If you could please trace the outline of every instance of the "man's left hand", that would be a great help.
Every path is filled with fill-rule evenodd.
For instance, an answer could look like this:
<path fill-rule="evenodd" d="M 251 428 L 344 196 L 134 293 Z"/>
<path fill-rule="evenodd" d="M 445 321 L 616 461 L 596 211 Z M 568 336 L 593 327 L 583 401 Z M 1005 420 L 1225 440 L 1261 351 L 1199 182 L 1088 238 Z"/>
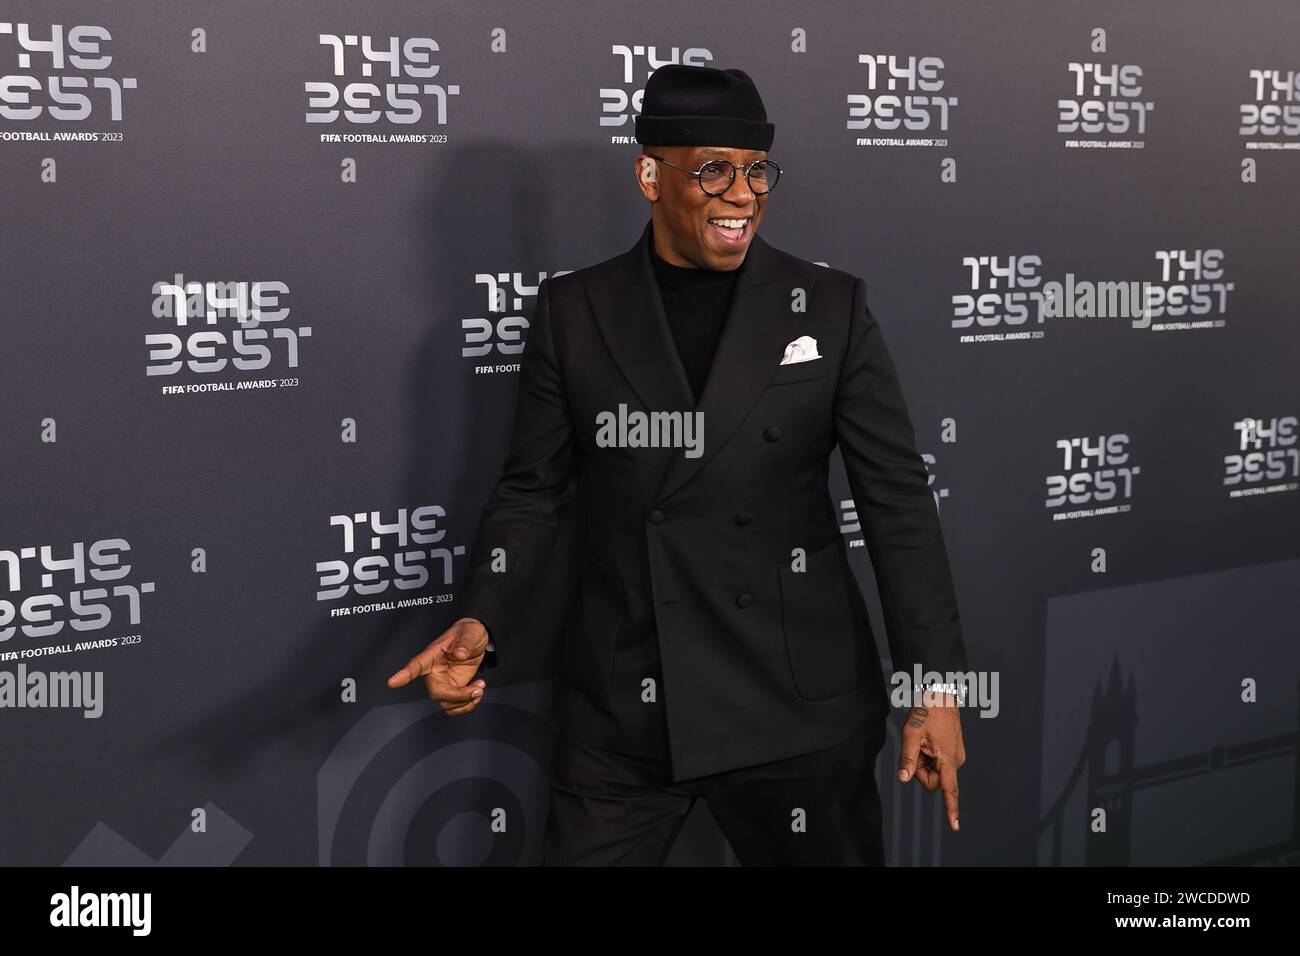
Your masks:
<path fill-rule="evenodd" d="M 950 828 L 954 831 L 959 830 L 957 769 L 964 764 L 966 758 L 960 721 L 960 710 L 953 694 L 927 690 L 923 693 L 921 705 L 911 709 L 904 723 L 898 775 L 899 782 L 906 782 L 915 777 L 927 791 L 933 792 L 941 786 Z"/>

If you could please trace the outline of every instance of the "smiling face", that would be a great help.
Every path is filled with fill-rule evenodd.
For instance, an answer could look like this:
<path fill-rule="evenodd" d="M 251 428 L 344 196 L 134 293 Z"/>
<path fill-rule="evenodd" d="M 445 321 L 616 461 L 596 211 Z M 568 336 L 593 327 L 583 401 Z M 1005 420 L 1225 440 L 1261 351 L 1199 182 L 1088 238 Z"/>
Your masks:
<path fill-rule="evenodd" d="M 656 253 L 673 265 L 728 271 L 739 268 L 762 219 L 768 195 L 754 193 L 739 169 L 727 193 L 711 197 L 701 189 L 697 177 L 642 154 L 637 157 L 638 183 L 650 204 Z M 723 147 L 649 146 L 646 152 L 658 155 L 687 170 L 695 171 L 711 159 L 729 160 L 739 166 L 766 158 L 766 151 Z"/>

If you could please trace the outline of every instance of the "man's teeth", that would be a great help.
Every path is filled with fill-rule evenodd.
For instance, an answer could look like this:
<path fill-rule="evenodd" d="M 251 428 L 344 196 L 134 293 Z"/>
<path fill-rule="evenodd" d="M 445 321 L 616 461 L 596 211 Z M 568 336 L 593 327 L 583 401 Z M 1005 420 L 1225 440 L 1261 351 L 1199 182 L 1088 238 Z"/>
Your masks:
<path fill-rule="evenodd" d="M 740 219 L 710 219 L 709 222 L 715 224 L 734 229 L 742 228 L 747 222 L 748 218 Z"/>

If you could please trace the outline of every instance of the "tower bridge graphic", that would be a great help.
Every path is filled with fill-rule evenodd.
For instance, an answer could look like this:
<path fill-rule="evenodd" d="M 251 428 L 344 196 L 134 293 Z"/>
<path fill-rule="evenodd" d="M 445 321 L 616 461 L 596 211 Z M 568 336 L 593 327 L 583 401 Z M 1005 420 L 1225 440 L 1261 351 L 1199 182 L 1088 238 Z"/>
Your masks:
<path fill-rule="evenodd" d="M 1289 819 L 1278 829 L 1290 831 L 1285 839 L 1198 861 L 1198 865 L 1300 865 L 1300 692 L 1297 684 L 1296 727 L 1283 733 L 1235 743 L 1220 744 L 1141 764 L 1135 758 L 1139 727 L 1138 691 L 1132 674 L 1123 682 L 1118 658 L 1114 656 L 1104 688 L 1099 677 L 1093 689 L 1088 728 L 1064 785 L 1038 821 L 1039 863 L 1050 865 L 1081 863 L 1090 866 L 1131 866 L 1134 840 L 1133 815 L 1135 799 L 1147 792 L 1159 797 L 1159 788 L 1174 788 L 1169 795 L 1172 812 L 1180 812 L 1177 785 L 1267 762 L 1285 761 L 1283 769 L 1289 789 Z M 1106 832 L 1093 833 L 1091 827 L 1094 807 L 1105 809 Z M 1083 860 L 1068 859 L 1063 847 L 1063 840 L 1083 847 Z M 1189 829 L 1187 841 L 1194 845 L 1197 838 L 1195 829 Z"/>

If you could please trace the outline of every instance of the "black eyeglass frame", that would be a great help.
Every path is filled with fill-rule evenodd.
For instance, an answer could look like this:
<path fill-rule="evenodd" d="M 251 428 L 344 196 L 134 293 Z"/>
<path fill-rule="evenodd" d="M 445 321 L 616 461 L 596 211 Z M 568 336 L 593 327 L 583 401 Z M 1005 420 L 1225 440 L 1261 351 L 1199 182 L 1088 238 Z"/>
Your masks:
<path fill-rule="evenodd" d="M 739 166 L 725 159 L 713 159 L 703 162 L 698 170 L 692 171 L 655 154 L 647 154 L 649 157 L 668 164 L 696 178 L 701 190 L 710 196 L 724 195 L 733 185 L 738 170 L 744 169 L 747 183 L 752 191 L 757 195 L 766 195 L 772 192 L 782 176 L 781 166 L 770 159 L 763 159 Z M 702 181 L 702 170 L 707 166 L 715 163 L 730 167 L 730 177 L 725 187 L 719 192 L 713 193 L 705 188 Z M 755 189 L 750 176 L 753 167 L 761 163 L 776 170 L 776 176 L 769 187 L 762 191 Z"/>

